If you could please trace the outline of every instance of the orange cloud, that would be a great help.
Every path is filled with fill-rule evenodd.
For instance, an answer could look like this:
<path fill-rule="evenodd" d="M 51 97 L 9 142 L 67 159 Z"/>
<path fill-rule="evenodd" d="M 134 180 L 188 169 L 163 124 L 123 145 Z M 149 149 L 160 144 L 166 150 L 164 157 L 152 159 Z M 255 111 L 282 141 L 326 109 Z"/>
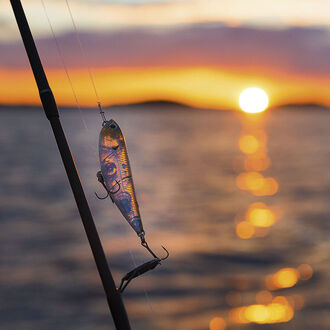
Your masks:
<path fill-rule="evenodd" d="M 98 91 L 104 104 L 122 104 L 153 100 L 167 100 L 179 102 L 194 106 L 218 109 L 236 109 L 239 93 L 244 89 L 250 87 L 259 87 L 265 90 L 269 96 L 271 106 L 289 103 L 318 103 L 329 105 L 330 100 L 327 89 L 330 78 L 330 72 L 328 62 L 328 32 L 324 29 L 315 29 L 301 28 L 278 30 L 263 30 L 244 27 L 236 28 L 229 28 L 219 24 L 207 25 L 201 23 L 185 27 L 159 30 L 142 29 L 124 30 L 113 33 L 80 33 L 81 42 L 84 46 L 87 59 L 82 54 L 75 34 L 58 35 L 57 39 L 62 59 L 52 38 L 37 39 L 36 42 L 59 104 L 74 105 L 75 101 L 67 78 L 63 70 L 63 63 L 68 68 L 80 105 L 95 105 L 94 93 L 86 68 L 87 64 L 92 65 Z M 35 89 L 35 85 L 28 67 L 27 58 L 21 42 L 14 43 L 4 42 L 0 44 L 0 79 L 2 83 L 0 90 L 0 103 L 18 103 L 39 104 Z"/>
<path fill-rule="evenodd" d="M 306 79 L 293 78 L 285 75 L 273 77 L 271 72 L 258 72 L 251 70 L 238 71 L 227 69 L 217 69 L 202 67 L 186 68 L 127 68 L 123 69 L 99 68 L 92 70 L 97 90 L 104 105 L 119 104 L 124 104 L 154 100 L 166 100 L 178 102 L 197 107 L 219 109 L 237 109 L 238 96 L 242 89 L 251 86 L 259 86 L 266 90 L 270 98 L 270 106 L 291 103 L 319 103 L 330 106 L 330 99 L 328 92 L 329 79 L 317 77 Z M 0 103 L 13 104 L 40 104 L 39 98 L 32 74 L 29 69 L 15 70 L 0 69 Z M 70 70 L 70 75 L 77 98 L 82 106 L 96 106 L 95 95 L 86 69 Z M 64 70 L 55 69 L 47 71 L 50 83 L 53 89 L 57 101 L 59 105 L 75 106 L 74 96 Z"/>

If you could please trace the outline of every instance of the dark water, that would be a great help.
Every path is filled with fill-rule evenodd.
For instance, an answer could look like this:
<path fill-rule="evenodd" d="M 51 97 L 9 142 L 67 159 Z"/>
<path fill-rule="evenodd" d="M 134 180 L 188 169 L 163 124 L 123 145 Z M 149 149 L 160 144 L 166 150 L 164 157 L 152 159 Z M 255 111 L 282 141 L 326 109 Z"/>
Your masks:
<path fill-rule="evenodd" d="M 315 109 L 301 110 L 276 110 L 255 121 L 230 112 L 205 111 L 169 106 L 160 109 L 150 106 L 146 109 L 140 106 L 129 110 L 124 108 L 112 110 L 112 114 L 126 135 L 139 203 L 149 243 L 159 254 L 163 243 L 171 253 L 170 258 L 157 269 L 132 283 L 124 296 L 133 329 L 209 329 L 209 322 L 215 317 L 222 317 L 227 325 L 226 329 L 330 329 L 330 274 L 329 253 L 330 173 L 329 169 L 330 149 L 330 112 Z M 0 328 L 9 330 L 30 329 L 110 329 L 112 323 L 89 248 L 48 123 L 40 110 L 10 110 L 0 111 L 0 195 Z M 95 111 L 62 110 L 62 119 L 108 259 L 117 283 L 126 272 L 149 258 L 140 245 L 136 236 L 110 201 L 99 201 L 94 196 L 94 191 L 103 193 L 95 175 L 98 169 L 97 152 L 99 118 Z M 263 135 L 264 153 L 271 159 L 268 167 L 259 173 L 276 181 L 279 189 L 268 196 L 239 189 L 236 183 L 238 175 L 244 171 L 243 163 L 247 156 L 240 151 L 238 141 L 242 134 L 255 132 Z M 242 306 L 257 304 L 256 294 L 262 290 L 270 291 L 273 297 L 283 296 L 293 303 L 291 321 L 273 324 L 239 323 L 229 311 Z M 250 205 L 262 201 L 276 216 L 276 222 L 267 228 L 255 228 L 255 233 L 247 239 L 238 238 L 235 227 L 243 220 Z M 290 287 L 277 290 L 267 287 L 266 276 L 285 268 L 296 269 L 302 264 L 309 264 L 313 272 L 312 277 L 296 272 L 300 279 Z M 213 324 L 212 330 L 224 328 Z"/>

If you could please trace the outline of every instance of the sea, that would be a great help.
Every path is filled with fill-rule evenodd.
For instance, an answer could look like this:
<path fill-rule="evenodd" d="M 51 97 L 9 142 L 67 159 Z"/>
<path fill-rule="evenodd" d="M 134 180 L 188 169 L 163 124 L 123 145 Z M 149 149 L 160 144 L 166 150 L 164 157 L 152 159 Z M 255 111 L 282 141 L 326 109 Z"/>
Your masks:
<path fill-rule="evenodd" d="M 119 124 L 125 136 L 138 200 L 148 243 L 158 256 L 164 255 L 161 245 L 165 246 L 171 256 L 155 269 L 132 281 L 122 295 L 133 330 L 145 330 L 240 330 L 265 329 L 330 330 L 330 168 L 330 110 L 312 106 L 294 106 L 268 110 L 263 114 L 244 114 L 237 111 L 223 111 L 195 109 L 173 104 L 149 104 L 106 108 L 106 116 Z M 2 107 L 0 114 L 0 330 L 54 330 L 65 329 L 94 330 L 114 329 L 98 274 L 49 123 L 41 108 Z M 97 180 L 96 173 L 99 169 L 98 142 L 101 120 L 96 109 L 74 109 L 62 108 L 61 118 L 110 267 L 117 285 L 125 274 L 151 257 L 139 243 L 139 239 L 110 199 L 98 201 L 93 192 L 103 195 L 103 189 Z"/>

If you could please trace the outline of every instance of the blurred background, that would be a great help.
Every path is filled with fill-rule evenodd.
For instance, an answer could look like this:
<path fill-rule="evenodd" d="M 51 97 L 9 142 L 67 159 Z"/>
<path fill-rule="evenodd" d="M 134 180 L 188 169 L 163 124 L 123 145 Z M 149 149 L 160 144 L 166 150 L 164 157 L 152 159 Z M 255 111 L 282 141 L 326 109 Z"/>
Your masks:
<path fill-rule="evenodd" d="M 329 157 L 330 95 L 330 0 L 248 0 L 134 0 L 30 0 L 23 3 L 43 63 L 61 112 L 62 120 L 116 283 L 131 269 L 150 258 L 140 246 L 137 237 L 110 200 L 98 201 L 93 192 L 103 193 L 95 175 L 98 170 L 98 136 L 101 126 L 96 102 L 101 101 L 108 118 L 116 119 L 125 135 L 141 213 L 149 244 L 160 254 L 162 243 L 170 252 L 170 258 L 155 270 L 132 282 L 123 296 L 133 329 L 229 330 L 272 329 L 326 330 L 330 328 L 329 202 L 330 186 Z M 0 329 L 108 329 L 113 327 L 97 272 L 49 125 L 41 108 L 37 90 L 9 2 L 0 0 L 0 210 Z"/>

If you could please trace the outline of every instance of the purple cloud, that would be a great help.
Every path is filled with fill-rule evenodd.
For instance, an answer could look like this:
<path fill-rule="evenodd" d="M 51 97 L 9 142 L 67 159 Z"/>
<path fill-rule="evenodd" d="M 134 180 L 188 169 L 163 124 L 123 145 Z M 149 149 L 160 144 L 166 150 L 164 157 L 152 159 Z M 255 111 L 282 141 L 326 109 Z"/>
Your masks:
<path fill-rule="evenodd" d="M 288 72 L 301 75 L 317 75 L 326 76 L 330 75 L 330 41 L 328 29 L 315 28 L 261 29 L 242 27 L 229 27 L 218 24 L 194 24 L 183 27 L 144 29 L 136 29 L 118 30 L 114 32 L 90 33 L 81 33 L 80 36 L 91 67 L 174 67 L 195 66 L 249 68 L 266 67 L 279 72 Z M 74 33 L 56 36 L 66 65 L 73 68 L 87 66 Z M 0 67 L 11 68 L 20 68 L 29 66 L 21 43 L 0 43 Z M 46 67 L 51 68 L 62 68 L 62 64 L 57 51 L 56 45 L 53 39 L 37 39 L 37 44 Z"/>

